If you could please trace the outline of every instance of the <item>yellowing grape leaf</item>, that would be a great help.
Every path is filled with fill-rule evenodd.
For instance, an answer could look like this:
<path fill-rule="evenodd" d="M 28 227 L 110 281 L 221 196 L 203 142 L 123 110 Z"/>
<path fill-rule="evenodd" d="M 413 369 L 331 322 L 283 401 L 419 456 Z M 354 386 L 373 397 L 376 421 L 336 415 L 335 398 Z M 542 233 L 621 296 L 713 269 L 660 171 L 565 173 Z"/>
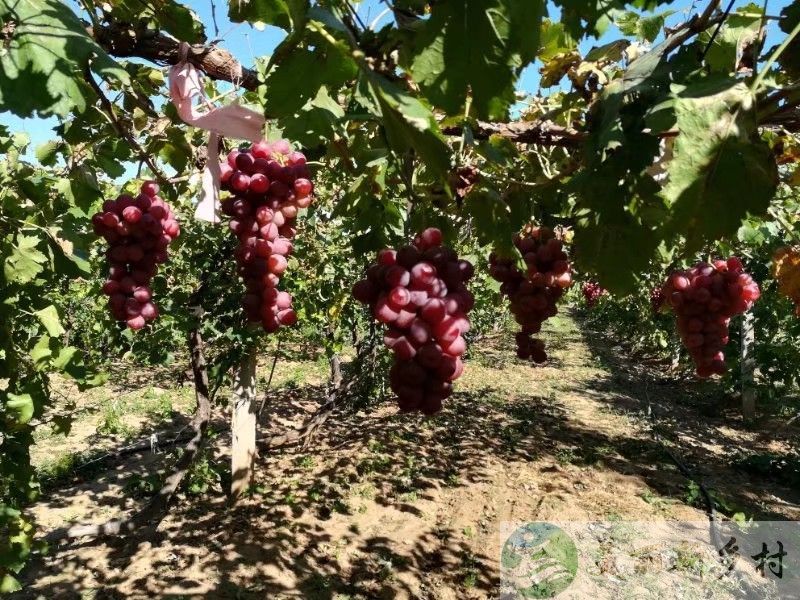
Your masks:
<path fill-rule="evenodd" d="M 754 99 L 748 87 L 742 82 L 732 79 L 716 79 L 689 88 L 673 87 L 677 128 L 680 132 L 673 147 L 674 157 L 667 166 L 669 181 L 662 193 L 671 214 L 669 228 L 675 232 L 686 232 L 689 247 L 697 250 L 703 243 L 735 232 L 748 214 L 758 215 L 765 212 L 777 188 L 777 167 L 772 151 L 758 136 L 754 112 Z"/>

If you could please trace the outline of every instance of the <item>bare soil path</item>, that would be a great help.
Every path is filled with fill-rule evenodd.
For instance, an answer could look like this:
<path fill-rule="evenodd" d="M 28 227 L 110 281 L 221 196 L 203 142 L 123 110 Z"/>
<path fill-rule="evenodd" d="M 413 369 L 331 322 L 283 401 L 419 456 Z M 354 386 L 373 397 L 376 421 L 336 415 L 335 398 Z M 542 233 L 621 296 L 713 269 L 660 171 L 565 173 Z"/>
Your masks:
<path fill-rule="evenodd" d="M 554 319 L 545 333 L 551 359 L 546 367 L 533 368 L 514 359 L 510 334 L 483 341 L 473 353 L 467 373 L 442 414 L 432 420 L 400 415 L 391 406 L 331 419 L 309 449 L 277 451 L 259 459 L 257 481 L 250 495 L 232 509 L 215 486 L 199 497 L 182 497 L 162 525 L 156 540 L 58 548 L 25 572 L 29 587 L 20 596 L 54 598 L 422 598 L 441 599 L 498 597 L 501 549 L 508 524 L 535 521 L 707 521 L 701 502 L 653 433 L 645 410 L 653 408 L 662 438 L 713 491 L 726 510 L 760 518 L 800 519 L 800 492 L 768 476 L 736 467 L 737 452 L 789 453 L 797 428 L 772 434 L 746 429 L 733 413 L 699 404 L 688 387 L 624 356 L 604 338 L 582 330 L 569 316 Z M 161 464 L 161 455 L 135 455 L 82 482 L 55 490 L 34 508 L 39 524 L 48 530 L 67 521 L 101 520 L 133 510 L 142 500 L 129 498 L 122 490 Z M 700 590 L 704 569 L 675 553 L 669 579 L 651 582 L 605 546 L 599 533 L 596 560 L 582 566 L 585 576 L 602 583 L 609 596 L 657 597 L 667 586 Z M 299 365 L 278 363 L 277 382 L 285 381 L 289 370 L 303 392 L 280 386 L 287 399 L 268 405 L 268 422 L 298 422 L 318 405 L 319 369 L 309 368 L 298 377 Z M 578 581 L 567 597 L 580 597 L 585 582 Z M 216 457 L 224 461 L 222 437 Z"/>

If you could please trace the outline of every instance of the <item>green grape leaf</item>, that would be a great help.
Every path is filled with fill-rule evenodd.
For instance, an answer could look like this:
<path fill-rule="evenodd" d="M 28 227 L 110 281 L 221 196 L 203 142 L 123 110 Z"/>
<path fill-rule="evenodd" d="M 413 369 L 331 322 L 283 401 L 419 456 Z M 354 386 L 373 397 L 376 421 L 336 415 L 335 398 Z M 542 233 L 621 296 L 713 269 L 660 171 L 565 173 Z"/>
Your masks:
<path fill-rule="evenodd" d="M 39 244 L 39 238 L 33 236 L 23 235 L 17 236 L 17 244 L 4 262 L 4 273 L 6 280 L 10 282 L 24 284 L 33 280 L 43 269 L 42 265 L 47 261 L 47 257 L 35 247 Z"/>
<path fill-rule="evenodd" d="M 59 371 L 64 371 L 71 375 L 75 376 L 75 374 L 86 374 L 84 369 L 75 370 L 76 367 L 83 367 L 75 360 L 78 350 L 77 348 L 70 346 L 61 349 L 56 357 L 52 360 L 52 367 Z"/>
<path fill-rule="evenodd" d="M 652 42 L 656 39 L 663 29 L 667 17 L 675 13 L 673 9 L 656 14 L 650 15 L 640 15 L 632 11 L 625 11 L 615 19 L 615 23 L 623 34 L 630 36 L 635 36 L 640 39 Z"/>
<path fill-rule="evenodd" d="M 464 198 L 464 210 L 471 218 L 473 228 L 480 243 L 491 246 L 503 255 L 510 256 L 514 254 L 513 237 L 521 228 L 524 223 L 519 220 L 518 215 L 496 191 L 488 188 L 481 188 L 473 191 Z M 531 216 L 528 211 L 527 217 Z"/>
<path fill-rule="evenodd" d="M 617 16 L 614 22 L 623 34 L 630 36 L 634 36 L 638 35 L 638 24 L 641 19 L 640 15 L 632 11 L 624 11 L 623 13 Z"/>
<path fill-rule="evenodd" d="M 594 108 L 593 128 L 587 141 L 587 167 L 574 176 L 570 183 L 576 198 L 576 228 L 575 235 L 576 261 L 581 271 L 595 275 L 603 286 L 618 295 L 631 291 L 636 282 L 636 274 L 647 268 L 663 236 L 660 229 L 666 213 L 663 199 L 658 196 L 659 186 L 648 172 L 659 152 L 659 138 L 645 131 L 645 118 L 654 91 L 642 84 L 642 93 L 626 98 L 624 91 L 624 80 L 615 80 L 604 92 Z M 650 64 L 654 69 L 658 62 Z"/>
<path fill-rule="evenodd" d="M 0 593 L 4 594 L 8 594 L 14 592 L 22 590 L 22 586 L 18 580 L 9 573 L 3 573 L 0 579 Z"/>
<path fill-rule="evenodd" d="M 146 4 L 153 11 L 154 16 L 160 27 L 180 40 L 192 43 L 204 43 L 206 39 L 203 23 L 194 12 L 185 6 L 176 2 L 163 1 Z M 136 2 L 140 11 L 142 5 Z"/>
<path fill-rule="evenodd" d="M 514 86 L 521 69 L 534 59 L 539 51 L 539 31 L 545 8 L 543 0 L 453 0 L 433 4 L 430 18 L 421 23 L 419 32 L 414 36 L 409 56 L 403 57 L 407 67 L 432 104 L 443 109 L 449 114 L 462 114 L 465 98 L 471 91 L 474 109 L 480 118 L 502 119 L 507 116 L 509 106 L 514 102 Z"/>
<path fill-rule="evenodd" d="M 42 116 L 53 115 L 65 116 L 74 110 L 82 113 L 93 93 L 84 80 L 83 70 L 88 67 L 103 78 L 112 78 L 124 84 L 129 83 L 129 75 L 106 52 L 89 37 L 83 24 L 65 3 L 55 0 L 0 0 L 0 19 L 6 39 L 0 51 L 0 106 L 20 116 L 30 116 L 35 112 Z"/>
<path fill-rule="evenodd" d="M 229 0 L 229 17 L 232 22 L 239 22 L 262 23 L 276 26 L 288 31 L 299 28 L 303 24 L 308 8 L 308 0 Z"/>
<path fill-rule="evenodd" d="M 71 170 L 69 178 L 62 178 L 57 180 L 54 187 L 59 193 L 63 195 L 69 204 L 73 204 L 85 213 L 95 201 L 101 198 L 101 192 L 97 181 L 93 173 L 87 165 L 81 165 Z"/>
<path fill-rule="evenodd" d="M 47 335 L 43 335 L 37 342 L 32 349 L 30 353 L 31 358 L 36 366 L 40 368 L 46 365 L 47 361 L 52 355 L 50 347 L 51 338 Z"/>
<path fill-rule="evenodd" d="M 306 103 L 297 116 L 289 116 L 281 122 L 283 133 L 286 137 L 295 141 L 306 147 L 314 146 L 324 142 L 332 137 L 337 122 L 345 116 L 344 110 L 329 96 L 326 86 L 322 85 L 315 98 Z"/>
<path fill-rule="evenodd" d="M 654 230 L 629 213 L 621 211 L 614 214 L 599 213 L 576 219 L 574 242 L 576 262 L 581 271 L 596 275 L 601 284 L 614 294 L 624 294 L 631 291 L 636 284 L 636 274 L 645 271 L 657 250 L 660 241 Z"/>
<path fill-rule="evenodd" d="M 51 166 L 55 165 L 58 152 L 61 147 L 61 143 L 56 141 L 49 141 L 37 146 L 35 155 L 38 161 L 44 166 Z"/>
<path fill-rule="evenodd" d="M 33 417 L 34 411 L 34 402 L 32 396 L 27 393 L 20 394 L 8 393 L 7 395 L 8 399 L 5 404 L 6 409 L 18 424 L 25 424 Z"/>
<path fill-rule="evenodd" d="M 790 43 L 778 59 L 779 64 L 794 78 L 800 77 L 800 36 L 796 36 Z M 800 4 L 796 2 L 791 2 L 781 12 L 780 28 L 784 33 L 789 34 L 797 25 L 800 20 Z"/>
<path fill-rule="evenodd" d="M 167 133 L 167 139 L 159 144 L 158 156 L 179 173 L 185 169 L 187 164 L 193 153 L 191 145 L 188 142 L 184 131 L 177 127 L 171 127 Z"/>
<path fill-rule="evenodd" d="M 356 77 L 358 68 L 346 45 L 342 42 L 330 43 L 320 40 L 313 49 L 299 48 L 292 52 L 271 71 L 266 82 L 267 93 L 266 110 L 270 116 L 281 117 L 295 114 L 311 99 L 315 97 L 323 85 L 334 90 Z"/>
<path fill-rule="evenodd" d="M 620 61 L 624 56 L 624 52 L 631 43 L 627 40 L 617 40 L 600 46 L 591 48 L 586 55 L 583 60 L 587 62 L 594 62 L 611 63 Z"/>
<path fill-rule="evenodd" d="M 60 337 L 65 331 L 61 325 L 59 316 L 55 306 L 51 305 L 34 313 L 45 327 L 49 335 L 53 337 Z"/>
<path fill-rule="evenodd" d="M 569 33 L 567 33 L 563 24 L 559 22 L 554 22 L 549 19 L 543 19 L 540 32 L 540 48 L 538 52 L 537 57 L 544 62 L 551 60 L 557 55 L 567 53 L 577 49 L 576 42 Z"/>
<path fill-rule="evenodd" d="M 165 31 L 171 34 L 179 40 L 191 43 L 202 43 L 206 41 L 204 26 L 198 16 L 189 8 L 172 0 L 158 0 L 154 2 L 144 2 L 140 0 L 105 0 L 103 6 L 104 10 L 109 16 L 111 21 L 122 23 L 137 23 L 150 24 L 153 28 Z"/>
<path fill-rule="evenodd" d="M 747 215 L 765 213 L 777 187 L 778 179 L 775 159 L 767 144 L 758 137 L 755 114 L 755 98 L 745 83 L 732 79 L 718 79 L 687 88 L 673 87 L 676 97 L 675 110 L 679 134 L 674 145 L 674 156 L 667 166 L 669 181 L 662 193 L 671 211 L 670 226 L 675 232 L 686 232 L 689 248 L 699 248 L 703 242 L 735 233 Z"/>
<path fill-rule="evenodd" d="M 390 146 L 400 154 L 412 149 L 418 153 L 427 167 L 437 176 L 445 177 L 450 167 L 450 151 L 442 136 L 435 118 L 430 108 L 387 79 L 373 72 L 364 70 L 371 93 L 383 119 L 383 123 Z"/>
<path fill-rule="evenodd" d="M 712 42 L 713 29 L 707 30 L 697 37 L 697 45 L 704 50 L 708 47 L 705 57 L 706 64 L 710 66 L 713 71 L 726 74 L 738 71 L 741 63 L 748 64 L 747 52 L 752 53 L 751 46 L 756 42 L 761 25 L 763 11 L 761 6 L 751 3 L 740 8 L 730 14 Z"/>
<path fill-rule="evenodd" d="M 637 30 L 637 36 L 649 42 L 653 42 L 663 30 L 666 18 L 675 13 L 674 9 L 651 15 L 646 15 L 641 18 Z"/>

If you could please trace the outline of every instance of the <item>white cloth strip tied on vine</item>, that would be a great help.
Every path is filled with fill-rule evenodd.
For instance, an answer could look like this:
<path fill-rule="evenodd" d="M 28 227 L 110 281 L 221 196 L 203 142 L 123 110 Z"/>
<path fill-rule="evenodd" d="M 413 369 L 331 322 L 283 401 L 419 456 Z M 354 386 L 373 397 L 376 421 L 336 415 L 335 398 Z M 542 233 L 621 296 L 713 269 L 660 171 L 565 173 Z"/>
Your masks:
<path fill-rule="evenodd" d="M 189 45 L 184 42 L 180 47 L 180 61 L 169 69 L 169 87 L 171 100 L 182 120 L 188 124 L 209 131 L 207 160 L 202 176 L 200 200 L 195 211 L 195 219 L 216 223 L 220 222 L 219 212 L 220 202 L 219 193 L 220 187 L 219 136 L 256 142 L 262 139 L 265 122 L 263 115 L 239 105 L 236 98 L 232 104 L 216 107 L 207 97 L 203 89 L 200 71 L 187 60 Z M 200 100 L 200 104 L 195 104 L 196 99 Z"/>

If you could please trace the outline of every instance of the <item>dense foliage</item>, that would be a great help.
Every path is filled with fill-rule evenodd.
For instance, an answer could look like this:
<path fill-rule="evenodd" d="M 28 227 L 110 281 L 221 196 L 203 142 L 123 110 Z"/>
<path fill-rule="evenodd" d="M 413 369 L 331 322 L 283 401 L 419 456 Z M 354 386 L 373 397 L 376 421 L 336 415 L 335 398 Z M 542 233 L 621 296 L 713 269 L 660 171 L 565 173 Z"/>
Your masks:
<path fill-rule="evenodd" d="M 366 267 L 366 254 L 403 243 L 427 227 L 439 227 L 447 243 L 477 267 L 469 289 L 477 298 L 468 339 L 489 329 L 497 317 L 498 290 L 487 273 L 488 252 L 516 261 L 513 236 L 531 221 L 565 230 L 577 273 L 612 293 L 598 299 L 597 315 L 655 346 L 677 345 L 669 316 L 653 314 L 650 295 L 671 271 L 714 256 L 739 254 L 764 293 L 754 309 L 759 342 L 755 352 L 762 377 L 776 386 L 796 386 L 800 377 L 797 316 L 770 273 L 775 250 L 797 242 L 800 145 L 798 139 L 800 12 L 795 2 L 783 8 L 774 47 L 767 47 L 762 7 L 752 3 L 725 14 L 718 0 L 683 8 L 659 1 L 438 0 L 394 0 L 389 18 L 367 27 L 348 0 L 231 0 L 230 20 L 278 27 L 285 35 L 275 51 L 246 70 L 216 45 L 206 46 L 206 27 L 191 10 L 172 0 L 150 3 L 41 0 L 0 1 L 0 109 L 22 117 L 59 117 L 54 138 L 27 155 L 27 138 L 0 126 L 0 438 L 0 592 L 15 588 L 14 576 L 31 550 L 33 528 L 21 511 L 38 493 L 29 455 L 33 428 L 48 419 L 69 428 L 68 416 L 52 414 L 49 378 L 57 372 L 84 387 L 101 382 L 104 363 L 119 358 L 163 364 L 182 356 L 188 331 L 199 329 L 207 343 L 213 381 L 218 387 L 245 352 L 265 345 L 263 333 L 247 328 L 235 259 L 239 240 L 218 226 L 191 219 L 206 155 L 205 132 L 183 125 L 169 101 L 164 65 L 180 61 L 179 39 L 194 45 L 185 55 L 208 74 L 206 93 L 218 96 L 220 79 L 241 86 L 240 102 L 266 114 L 270 141 L 286 137 L 303 148 L 315 180 L 315 204 L 295 207 L 306 212 L 290 257 L 273 265 L 298 275 L 285 281 L 299 325 L 279 335 L 302 337 L 331 355 L 370 329 L 348 291 Z M 89 217 L 109 198 L 136 194 L 144 179 L 156 180 L 181 224 L 181 235 L 169 248 L 174 259 L 154 277 L 147 293 L 159 298 L 159 318 L 140 331 L 127 330 L 108 314 L 101 288 L 103 249 L 95 242 Z M 540 94 L 517 93 L 520 74 L 532 63 L 540 69 Z M 285 297 L 270 293 L 267 303 L 278 309 L 262 324 L 293 323 Z M 233 191 L 258 188 L 246 172 L 229 181 Z M 590 49 L 586 40 L 615 32 L 620 38 Z M 226 150 L 236 150 L 239 140 L 226 140 Z"/>

